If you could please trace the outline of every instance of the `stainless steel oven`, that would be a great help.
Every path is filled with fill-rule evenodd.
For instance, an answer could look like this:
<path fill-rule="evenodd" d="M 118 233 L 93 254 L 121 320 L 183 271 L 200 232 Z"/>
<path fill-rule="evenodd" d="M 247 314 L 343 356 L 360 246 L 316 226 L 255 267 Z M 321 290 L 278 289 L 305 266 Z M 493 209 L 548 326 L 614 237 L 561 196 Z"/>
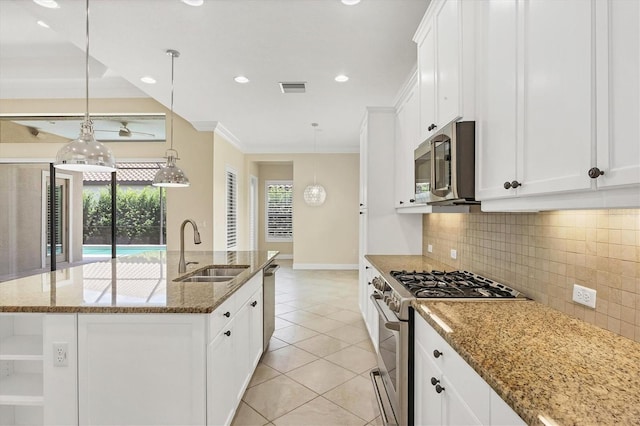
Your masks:
<path fill-rule="evenodd" d="M 378 367 L 371 372 L 371 377 L 373 381 L 381 413 L 382 422 L 386 425 L 408 425 L 408 412 L 409 388 L 408 384 L 409 348 L 409 322 L 405 320 L 400 320 L 396 314 L 388 307 L 379 292 L 371 295 L 371 300 L 377 311 L 379 324 L 378 333 Z"/>

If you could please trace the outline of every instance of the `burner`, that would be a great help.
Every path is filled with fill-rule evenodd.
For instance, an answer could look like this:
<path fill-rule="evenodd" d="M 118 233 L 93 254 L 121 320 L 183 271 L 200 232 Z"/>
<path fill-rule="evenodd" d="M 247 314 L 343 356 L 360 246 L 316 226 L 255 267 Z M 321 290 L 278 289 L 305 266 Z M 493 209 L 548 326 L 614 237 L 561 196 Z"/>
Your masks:
<path fill-rule="evenodd" d="M 520 293 L 501 284 L 494 283 L 493 281 L 466 271 L 449 271 L 451 272 L 433 270 L 430 272 L 425 271 L 419 272 L 415 271 L 409 272 L 405 270 L 401 271 L 391 271 L 391 275 L 417 298 L 516 298 Z"/>

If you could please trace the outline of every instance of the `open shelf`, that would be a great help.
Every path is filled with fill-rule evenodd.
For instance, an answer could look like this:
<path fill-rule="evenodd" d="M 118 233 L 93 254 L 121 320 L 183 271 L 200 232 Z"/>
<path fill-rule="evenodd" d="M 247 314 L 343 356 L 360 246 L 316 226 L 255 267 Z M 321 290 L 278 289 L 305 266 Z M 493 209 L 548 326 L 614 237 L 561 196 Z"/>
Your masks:
<path fill-rule="evenodd" d="M 14 335 L 0 340 L 0 360 L 26 360 L 41 361 L 43 358 L 43 350 L 42 335 Z"/>
<path fill-rule="evenodd" d="M 42 374 L 28 373 L 13 374 L 8 376 L 0 377 L 0 405 L 43 405 L 43 379 Z"/>

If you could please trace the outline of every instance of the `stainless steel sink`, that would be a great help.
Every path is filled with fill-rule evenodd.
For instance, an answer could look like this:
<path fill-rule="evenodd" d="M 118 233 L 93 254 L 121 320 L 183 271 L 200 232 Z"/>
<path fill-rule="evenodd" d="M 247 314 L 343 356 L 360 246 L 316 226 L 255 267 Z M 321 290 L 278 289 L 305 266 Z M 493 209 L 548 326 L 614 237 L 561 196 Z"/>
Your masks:
<path fill-rule="evenodd" d="M 199 276 L 191 276 L 184 278 L 180 278 L 175 281 L 182 282 L 209 282 L 216 283 L 227 282 L 231 281 L 234 277 L 230 276 Z"/>
<path fill-rule="evenodd" d="M 222 265 L 220 266 L 208 266 L 197 270 L 185 276 L 175 279 L 176 282 L 205 282 L 218 283 L 231 281 L 233 279 L 238 275 L 247 270 L 250 266 L 242 265 L 235 265 L 231 266 L 227 265 Z"/>
<path fill-rule="evenodd" d="M 220 276 L 229 277 L 235 277 L 249 268 L 248 266 L 224 266 L 220 267 L 214 266 L 210 266 L 197 271 L 196 271 L 195 275 L 201 276 L 216 277 Z"/>

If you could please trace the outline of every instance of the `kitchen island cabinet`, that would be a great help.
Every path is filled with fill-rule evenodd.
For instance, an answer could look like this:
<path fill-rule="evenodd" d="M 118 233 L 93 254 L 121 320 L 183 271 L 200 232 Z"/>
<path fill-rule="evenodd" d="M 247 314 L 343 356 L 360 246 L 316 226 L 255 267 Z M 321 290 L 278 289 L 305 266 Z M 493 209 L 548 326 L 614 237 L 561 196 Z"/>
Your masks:
<path fill-rule="evenodd" d="M 133 256 L 0 283 L 0 362 L 3 368 L 0 378 L 0 424 L 196 424 L 229 424 L 262 353 L 263 314 L 262 303 L 262 270 L 278 252 L 241 252 L 187 253 L 187 259 L 201 262 L 184 276 L 208 265 L 220 266 L 230 264 L 247 266 L 246 270 L 232 280 L 220 283 L 176 282 L 177 255 L 158 253 Z M 106 304 L 99 298 L 92 304 L 96 282 L 90 278 L 97 267 L 99 278 L 111 274 L 101 296 L 108 295 Z M 152 282 L 153 293 L 142 300 L 134 298 L 144 289 L 146 279 Z M 62 365 L 56 366 L 58 344 L 65 348 Z M 22 380 L 19 391 L 12 390 L 14 379 Z M 26 385 L 32 382 L 34 391 L 24 391 Z M 15 367 L 16 374 L 5 374 L 5 370 Z M 133 284 L 127 271 L 134 272 Z"/>

